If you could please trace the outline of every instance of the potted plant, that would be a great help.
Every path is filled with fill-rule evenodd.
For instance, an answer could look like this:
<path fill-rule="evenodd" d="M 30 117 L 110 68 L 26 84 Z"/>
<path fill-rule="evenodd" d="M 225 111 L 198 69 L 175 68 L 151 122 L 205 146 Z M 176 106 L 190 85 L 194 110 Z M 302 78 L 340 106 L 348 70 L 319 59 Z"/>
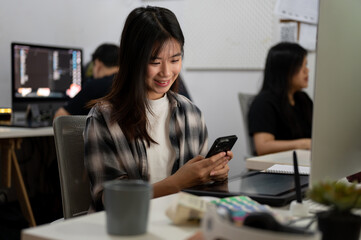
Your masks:
<path fill-rule="evenodd" d="M 315 202 L 329 206 L 329 210 L 317 213 L 316 213 L 319 229 L 322 233 L 322 239 L 325 240 L 337 239 L 354 240 L 359 239 L 361 223 L 361 216 L 357 215 L 352 212 L 353 209 L 361 208 L 361 189 L 357 187 L 355 183 L 351 183 L 330 181 L 323 181 L 325 182 L 320 182 L 312 186 L 308 192 L 308 197 Z"/>

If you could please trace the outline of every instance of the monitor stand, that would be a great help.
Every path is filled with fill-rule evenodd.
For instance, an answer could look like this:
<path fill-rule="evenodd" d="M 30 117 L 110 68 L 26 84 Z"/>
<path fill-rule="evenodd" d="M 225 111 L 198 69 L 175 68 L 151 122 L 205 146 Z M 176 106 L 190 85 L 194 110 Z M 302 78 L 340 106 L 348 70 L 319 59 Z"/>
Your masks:
<path fill-rule="evenodd" d="M 55 101 L 53 102 L 36 102 L 24 103 L 26 102 L 18 103 L 13 104 L 13 110 L 12 125 L 28 125 L 36 127 L 37 126 L 51 126 L 53 121 L 53 117 L 57 109 L 64 105 L 64 101 Z"/>
<path fill-rule="evenodd" d="M 25 117 L 27 121 L 31 121 L 40 122 L 41 120 L 41 116 L 38 104 L 28 104 L 27 109 L 25 115 Z"/>

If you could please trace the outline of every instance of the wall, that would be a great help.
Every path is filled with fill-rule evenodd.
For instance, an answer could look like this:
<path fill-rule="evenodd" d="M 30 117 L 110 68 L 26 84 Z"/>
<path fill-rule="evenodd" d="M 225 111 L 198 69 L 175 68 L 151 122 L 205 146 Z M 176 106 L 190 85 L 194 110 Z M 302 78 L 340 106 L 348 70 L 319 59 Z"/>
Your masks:
<path fill-rule="evenodd" d="M 84 49 L 84 55 L 86 61 L 90 60 L 90 55 L 95 48 L 102 42 L 107 42 L 118 43 L 120 38 L 120 33 L 126 16 L 132 8 L 139 5 L 139 1 L 125 0 L 120 1 L 118 0 L 63 0 L 59 1 L 53 0 L 33 0 L 29 1 L 25 0 L 2 0 L 0 11 L 0 89 L 0 106 L 7 106 L 11 105 L 10 94 L 11 65 L 10 60 L 10 44 L 12 41 L 38 44 L 80 47 Z"/>
<path fill-rule="evenodd" d="M 109 42 L 118 43 L 125 18 L 133 8 L 143 5 L 156 5 L 166 7 L 172 10 L 177 16 L 183 29 L 192 26 L 185 26 L 185 2 L 190 0 L 149 1 L 133 0 L 63 0 L 59 1 L 53 0 L 2 0 L 0 11 L 0 106 L 11 106 L 10 91 L 11 86 L 10 59 L 10 43 L 13 41 L 40 44 L 71 46 L 84 48 L 85 61 L 89 61 L 91 52 L 102 42 Z M 240 137 L 233 150 L 235 157 L 230 163 L 231 170 L 230 175 L 234 175 L 244 170 L 244 159 L 245 155 L 244 134 L 240 109 L 237 96 L 238 92 L 256 93 L 262 81 L 262 71 L 218 71 L 214 70 L 200 71 L 189 71 L 184 68 L 183 73 L 186 84 L 194 101 L 203 112 L 208 126 L 210 145 L 217 137 L 231 134 L 235 134 Z M 313 81 L 315 58 L 314 54 L 310 54 L 309 58 L 310 76 L 310 85 L 307 91 L 312 98 L 313 88 Z"/>

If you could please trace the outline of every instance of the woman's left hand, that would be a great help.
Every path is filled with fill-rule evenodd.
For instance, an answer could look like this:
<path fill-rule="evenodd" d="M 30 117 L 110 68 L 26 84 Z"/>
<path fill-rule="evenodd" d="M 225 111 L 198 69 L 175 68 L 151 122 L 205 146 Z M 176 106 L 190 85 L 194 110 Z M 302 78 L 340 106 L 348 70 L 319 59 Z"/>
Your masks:
<path fill-rule="evenodd" d="M 221 164 L 216 167 L 211 171 L 210 175 L 212 180 L 215 181 L 223 181 L 227 179 L 228 179 L 228 173 L 230 169 L 228 163 L 233 157 L 233 153 L 231 151 L 227 151 L 227 157 L 229 158 L 228 162 Z"/>

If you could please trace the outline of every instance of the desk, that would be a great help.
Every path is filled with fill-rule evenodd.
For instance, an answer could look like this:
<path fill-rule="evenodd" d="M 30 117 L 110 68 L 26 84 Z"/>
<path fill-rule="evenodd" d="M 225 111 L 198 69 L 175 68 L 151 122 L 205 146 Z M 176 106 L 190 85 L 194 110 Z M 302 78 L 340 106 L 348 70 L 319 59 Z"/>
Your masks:
<path fill-rule="evenodd" d="M 201 229 L 201 226 L 195 225 L 174 225 L 171 221 L 165 214 L 166 209 L 177 196 L 177 194 L 171 195 L 151 200 L 150 212 L 147 233 L 142 235 L 124 237 L 108 235 L 106 231 L 106 216 L 104 211 L 57 222 L 23 230 L 21 234 L 21 240 L 93 240 L 122 240 L 126 239 L 139 240 L 163 240 L 167 239 L 176 240 L 185 240 L 192 236 Z M 290 213 L 287 208 L 274 209 L 277 214 L 290 218 Z M 268 239 L 265 237 L 269 236 L 269 232 L 265 232 L 258 234 L 260 239 Z M 301 222 L 301 226 L 305 226 L 308 222 L 308 220 L 305 224 Z M 316 225 L 312 225 L 312 229 L 315 229 Z M 272 237 L 273 240 L 278 238 Z M 296 238 L 300 240 L 304 238 Z M 254 236 L 255 232 L 251 235 Z M 285 239 L 284 235 L 282 239 Z"/>
<path fill-rule="evenodd" d="M 139 240 L 162 240 L 167 239 L 178 240 L 183 240 L 187 239 L 201 229 L 199 225 L 190 225 L 186 226 L 182 225 L 173 225 L 172 223 L 165 214 L 166 209 L 177 196 L 177 194 L 171 195 L 151 200 L 150 211 L 147 233 L 142 235 L 128 237 L 112 236 L 107 234 L 106 229 L 106 216 L 104 211 L 87 215 L 56 222 L 32 228 L 24 229 L 21 234 L 21 240 L 93 240 L 122 240 L 126 239 Z M 287 206 L 280 208 L 272 208 L 279 216 L 282 216 L 291 221 L 292 218 Z M 294 226 L 303 227 L 309 223 L 310 219 L 305 219 L 294 224 Z M 266 239 L 270 232 L 263 232 L 258 239 Z M 313 223 L 310 229 L 312 230 L 316 230 L 317 224 Z M 300 240 L 304 238 L 296 238 Z"/>
<path fill-rule="evenodd" d="M 21 208 L 22 211 L 25 218 L 29 223 L 30 226 L 36 226 L 36 224 L 23 179 L 20 169 L 15 150 L 20 149 L 23 138 L 30 137 L 51 136 L 53 135 L 53 131 L 52 127 L 40 128 L 22 128 L 4 127 L 0 127 L 0 144 L 1 153 L 0 157 L 1 171 L 1 185 L 8 188 L 12 187 L 12 183 L 14 183 Z"/>
<path fill-rule="evenodd" d="M 21 240 L 34 240 L 39 239 L 43 240 L 50 239 L 64 239 L 69 240 L 73 239 L 80 240 L 89 240 L 94 239 L 98 240 L 105 239 L 128 239 L 141 240 L 145 239 L 149 240 L 166 239 L 170 239 L 174 240 L 181 239 L 183 240 L 188 238 L 201 228 L 197 225 L 193 225 L 181 226 L 173 225 L 169 218 L 165 214 L 166 209 L 177 196 L 177 194 L 171 195 L 151 200 L 148 227 L 147 233 L 142 235 L 130 237 L 117 237 L 106 234 L 106 216 L 104 211 L 57 222 L 23 230 L 21 236 Z"/>
<path fill-rule="evenodd" d="M 246 168 L 250 170 L 263 170 L 268 168 L 275 164 L 278 164 L 293 165 L 293 150 L 289 150 L 291 151 L 287 151 L 276 153 L 253 157 L 246 159 Z M 301 166 L 310 166 L 311 154 L 312 153 L 308 150 L 296 150 L 297 155 L 298 159 L 298 165 Z"/>

